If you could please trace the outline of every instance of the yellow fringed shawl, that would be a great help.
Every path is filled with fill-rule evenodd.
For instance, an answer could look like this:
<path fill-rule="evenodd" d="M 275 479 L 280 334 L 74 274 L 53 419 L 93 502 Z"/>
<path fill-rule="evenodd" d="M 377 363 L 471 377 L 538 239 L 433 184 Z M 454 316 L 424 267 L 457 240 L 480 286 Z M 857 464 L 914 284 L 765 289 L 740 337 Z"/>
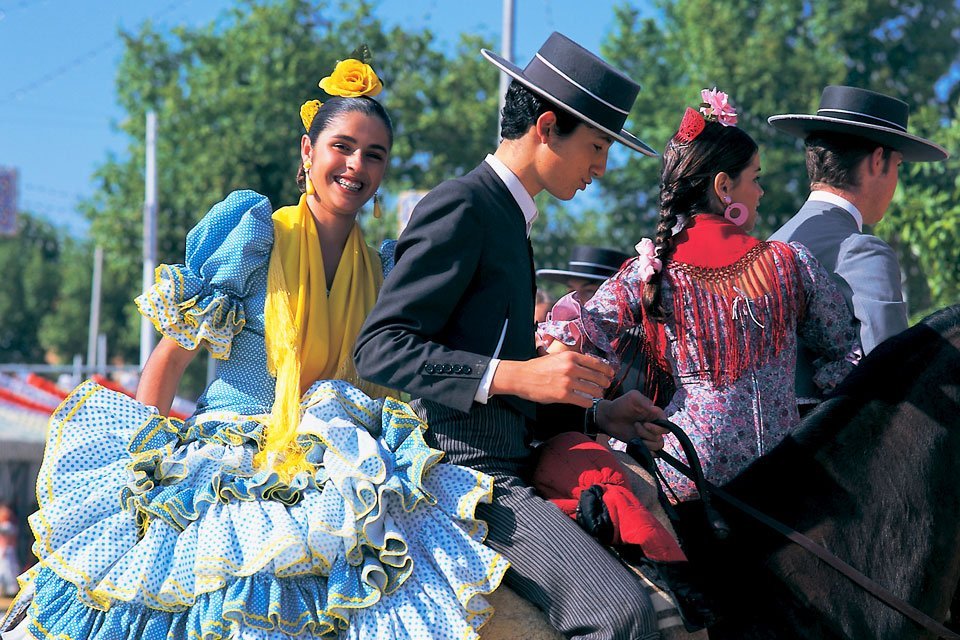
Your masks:
<path fill-rule="evenodd" d="M 285 481 L 309 467 L 303 451 L 296 441 L 300 418 L 300 396 L 313 382 L 323 379 L 344 379 L 372 396 L 386 396 L 391 390 L 360 380 L 353 365 L 352 350 L 361 326 L 374 304 L 383 278 L 379 255 L 365 244 L 359 225 L 355 224 L 348 237 L 329 294 L 326 290 L 326 280 L 319 237 L 313 217 L 306 203 L 306 196 L 302 196 L 298 205 L 279 208 L 273 215 L 275 239 L 270 257 L 265 308 L 265 336 L 268 371 L 276 377 L 275 398 L 266 431 L 264 444 L 256 459 L 257 467 L 271 466 Z"/>

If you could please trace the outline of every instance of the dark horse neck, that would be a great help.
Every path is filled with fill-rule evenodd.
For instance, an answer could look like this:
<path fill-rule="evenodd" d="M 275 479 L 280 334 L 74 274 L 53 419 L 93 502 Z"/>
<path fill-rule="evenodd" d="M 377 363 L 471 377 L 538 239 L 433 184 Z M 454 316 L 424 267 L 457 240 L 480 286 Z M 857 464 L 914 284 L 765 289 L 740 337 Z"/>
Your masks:
<path fill-rule="evenodd" d="M 941 311 L 878 346 L 816 411 L 787 439 L 725 486 L 730 493 L 808 536 L 897 595 L 940 622 L 946 619 L 960 576 L 960 304 Z M 724 510 L 734 532 L 726 543 L 711 543 L 695 532 L 687 532 L 695 560 L 711 564 L 711 573 L 729 596 L 724 604 L 724 622 L 711 632 L 711 638 L 925 638 L 929 635 L 805 551 L 729 509 Z"/>

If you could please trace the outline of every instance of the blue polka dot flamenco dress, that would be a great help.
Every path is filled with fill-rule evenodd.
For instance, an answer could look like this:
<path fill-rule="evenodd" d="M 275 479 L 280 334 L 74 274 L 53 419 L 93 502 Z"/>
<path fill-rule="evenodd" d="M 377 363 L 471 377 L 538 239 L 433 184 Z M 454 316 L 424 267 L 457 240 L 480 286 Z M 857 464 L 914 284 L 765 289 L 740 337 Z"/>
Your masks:
<path fill-rule="evenodd" d="M 74 390 L 53 415 L 37 489 L 39 509 L 30 519 L 39 563 L 21 579 L 20 603 L 30 601 L 26 629 L 34 638 L 121 640 L 348 638 L 359 639 L 472 638 L 493 611 L 482 597 L 496 589 L 509 563 L 482 544 L 487 526 L 473 516 L 477 503 L 491 500 L 492 479 L 470 469 L 440 462 L 442 453 L 424 444 L 424 425 L 403 401 L 372 398 L 344 380 L 315 382 L 301 397 L 300 441 L 311 467 L 284 482 L 275 471 L 255 468 L 252 460 L 264 441 L 264 423 L 273 403 L 274 379 L 267 373 L 264 331 L 267 268 L 274 237 L 270 204 L 259 194 L 240 190 L 214 207 L 188 236 L 185 265 L 160 266 L 156 285 L 136 302 L 164 335 L 191 349 L 203 344 L 218 359 L 217 376 L 200 398 L 196 414 L 185 421 L 162 417 L 156 409 L 87 381 Z"/>

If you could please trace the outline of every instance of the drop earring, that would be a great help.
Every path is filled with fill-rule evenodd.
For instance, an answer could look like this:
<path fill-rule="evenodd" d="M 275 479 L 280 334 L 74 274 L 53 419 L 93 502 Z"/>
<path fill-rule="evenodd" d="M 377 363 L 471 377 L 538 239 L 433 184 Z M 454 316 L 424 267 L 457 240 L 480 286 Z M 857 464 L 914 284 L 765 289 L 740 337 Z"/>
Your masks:
<path fill-rule="evenodd" d="M 725 219 L 738 226 L 742 226 L 747 220 L 749 216 L 749 212 L 747 208 L 743 203 L 735 202 L 731 202 L 731 197 L 725 194 L 723 201 L 727 206 L 724 211 L 723 215 Z"/>
<path fill-rule="evenodd" d="M 380 219 L 382 215 L 382 212 L 380 204 L 380 195 L 377 191 L 374 196 L 373 218 Z"/>
<path fill-rule="evenodd" d="M 315 194 L 315 188 L 310 177 L 309 172 L 312 166 L 312 162 L 308 159 L 303 162 L 303 166 L 305 178 L 305 193 L 307 196 L 311 196 Z"/>

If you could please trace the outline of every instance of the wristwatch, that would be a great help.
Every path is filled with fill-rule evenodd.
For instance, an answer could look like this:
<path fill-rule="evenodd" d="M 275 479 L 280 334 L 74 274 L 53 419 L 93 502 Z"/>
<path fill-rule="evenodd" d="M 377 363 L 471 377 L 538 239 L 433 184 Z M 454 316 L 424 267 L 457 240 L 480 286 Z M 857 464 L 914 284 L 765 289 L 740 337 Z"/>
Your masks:
<path fill-rule="evenodd" d="M 591 406 L 587 408 L 584 417 L 584 424 L 583 433 L 590 438 L 595 438 L 599 433 L 599 429 L 597 421 L 597 414 L 598 406 L 602 399 L 603 398 L 594 398 Z"/>

